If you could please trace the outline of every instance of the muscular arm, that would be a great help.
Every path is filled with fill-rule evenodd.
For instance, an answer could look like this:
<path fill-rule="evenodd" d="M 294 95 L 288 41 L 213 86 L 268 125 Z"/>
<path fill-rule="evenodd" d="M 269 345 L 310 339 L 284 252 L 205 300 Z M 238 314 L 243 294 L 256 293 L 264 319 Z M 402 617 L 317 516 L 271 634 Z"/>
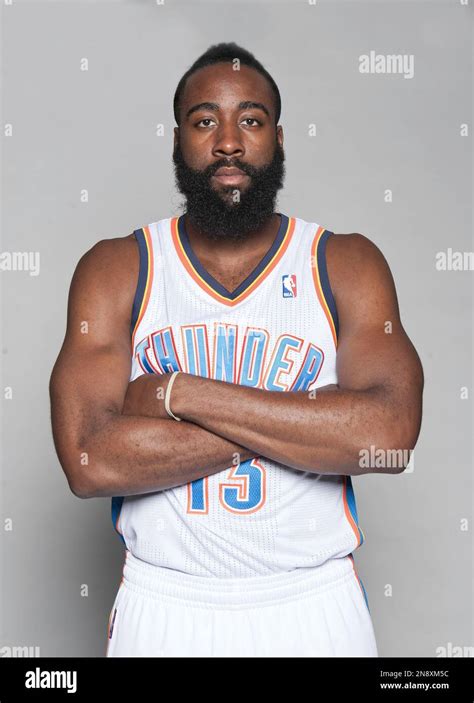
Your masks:
<path fill-rule="evenodd" d="M 248 447 L 257 453 L 298 469 L 317 472 L 354 475 L 377 471 L 384 473 L 400 473 L 406 467 L 407 461 L 394 468 L 388 461 L 384 468 L 361 465 L 361 450 L 411 450 L 417 441 L 421 420 L 423 376 L 420 360 L 401 324 L 394 284 L 388 265 L 378 248 L 361 234 L 331 236 L 327 246 L 328 270 L 336 301 L 340 324 L 340 333 L 337 354 L 338 389 L 333 392 L 316 393 L 316 398 L 306 392 L 278 392 L 246 387 L 185 374 L 178 374 L 171 395 L 171 408 L 175 414 L 223 437 Z"/>
<path fill-rule="evenodd" d="M 72 280 L 68 308 L 68 319 L 65 339 L 51 376 L 50 387 L 53 434 L 57 453 L 71 489 L 79 497 L 126 495 L 151 492 L 186 483 L 221 470 L 256 455 L 240 445 L 189 422 L 122 415 L 122 408 L 129 381 L 131 366 L 130 320 L 138 272 L 138 251 L 134 238 L 126 238 L 100 241 L 80 260 Z"/>

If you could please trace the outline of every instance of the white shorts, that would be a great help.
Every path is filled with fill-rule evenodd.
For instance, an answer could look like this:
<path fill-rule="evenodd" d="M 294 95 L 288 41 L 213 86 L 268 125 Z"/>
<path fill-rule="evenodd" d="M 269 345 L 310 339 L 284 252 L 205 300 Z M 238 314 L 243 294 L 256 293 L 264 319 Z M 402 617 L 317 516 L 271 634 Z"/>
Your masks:
<path fill-rule="evenodd" d="M 364 588 L 355 570 L 352 555 L 330 560 L 322 565 L 268 576 L 217 579 L 191 575 L 152 565 L 137 559 L 127 549 L 122 580 L 111 611 L 108 624 L 107 657 L 137 656 L 162 657 L 333 657 L 378 657 L 374 632 Z"/>

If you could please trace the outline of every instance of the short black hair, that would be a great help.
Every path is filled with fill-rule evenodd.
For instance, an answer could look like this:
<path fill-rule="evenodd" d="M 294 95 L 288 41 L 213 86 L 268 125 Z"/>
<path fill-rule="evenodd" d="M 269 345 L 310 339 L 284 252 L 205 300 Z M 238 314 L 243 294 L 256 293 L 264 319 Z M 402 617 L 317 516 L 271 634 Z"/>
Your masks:
<path fill-rule="evenodd" d="M 209 65 L 224 62 L 231 62 L 237 59 L 244 65 L 248 66 L 256 70 L 267 79 L 273 91 L 275 104 L 275 124 L 277 124 L 281 113 L 281 99 L 279 90 L 277 85 L 272 77 L 258 60 L 254 56 L 253 54 L 233 42 L 230 43 L 221 43 L 210 46 L 192 65 L 181 78 L 176 89 L 173 102 L 173 107 L 176 123 L 180 125 L 180 101 L 187 78 L 199 69 Z"/>

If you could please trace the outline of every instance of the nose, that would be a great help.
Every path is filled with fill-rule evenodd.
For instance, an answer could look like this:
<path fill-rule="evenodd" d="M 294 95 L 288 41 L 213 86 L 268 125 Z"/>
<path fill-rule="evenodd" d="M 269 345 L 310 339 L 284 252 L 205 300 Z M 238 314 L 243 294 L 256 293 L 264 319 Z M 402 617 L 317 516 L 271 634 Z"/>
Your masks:
<path fill-rule="evenodd" d="M 245 154 L 245 150 L 241 140 L 241 133 L 237 124 L 227 121 L 221 123 L 215 133 L 216 137 L 212 152 L 214 156 L 221 158 L 230 156 L 241 157 Z"/>

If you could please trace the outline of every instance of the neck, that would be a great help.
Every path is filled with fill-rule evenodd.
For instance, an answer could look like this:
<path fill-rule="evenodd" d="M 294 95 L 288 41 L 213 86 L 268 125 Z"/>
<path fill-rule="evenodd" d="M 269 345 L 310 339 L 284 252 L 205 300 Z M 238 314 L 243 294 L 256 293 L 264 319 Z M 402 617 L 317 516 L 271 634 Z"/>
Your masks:
<path fill-rule="evenodd" d="M 184 219 L 185 228 L 192 248 L 198 256 L 205 258 L 211 257 L 215 260 L 224 260 L 232 257 L 245 258 L 250 254 L 254 255 L 260 251 L 264 254 L 271 246 L 276 237 L 280 225 L 281 219 L 277 213 L 273 213 L 262 226 L 248 234 L 245 238 L 238 240 L 223 237 L 218 239 L 212 239 L 208 233 L 201 231 L 195 226 L 186 212 Z"/>

